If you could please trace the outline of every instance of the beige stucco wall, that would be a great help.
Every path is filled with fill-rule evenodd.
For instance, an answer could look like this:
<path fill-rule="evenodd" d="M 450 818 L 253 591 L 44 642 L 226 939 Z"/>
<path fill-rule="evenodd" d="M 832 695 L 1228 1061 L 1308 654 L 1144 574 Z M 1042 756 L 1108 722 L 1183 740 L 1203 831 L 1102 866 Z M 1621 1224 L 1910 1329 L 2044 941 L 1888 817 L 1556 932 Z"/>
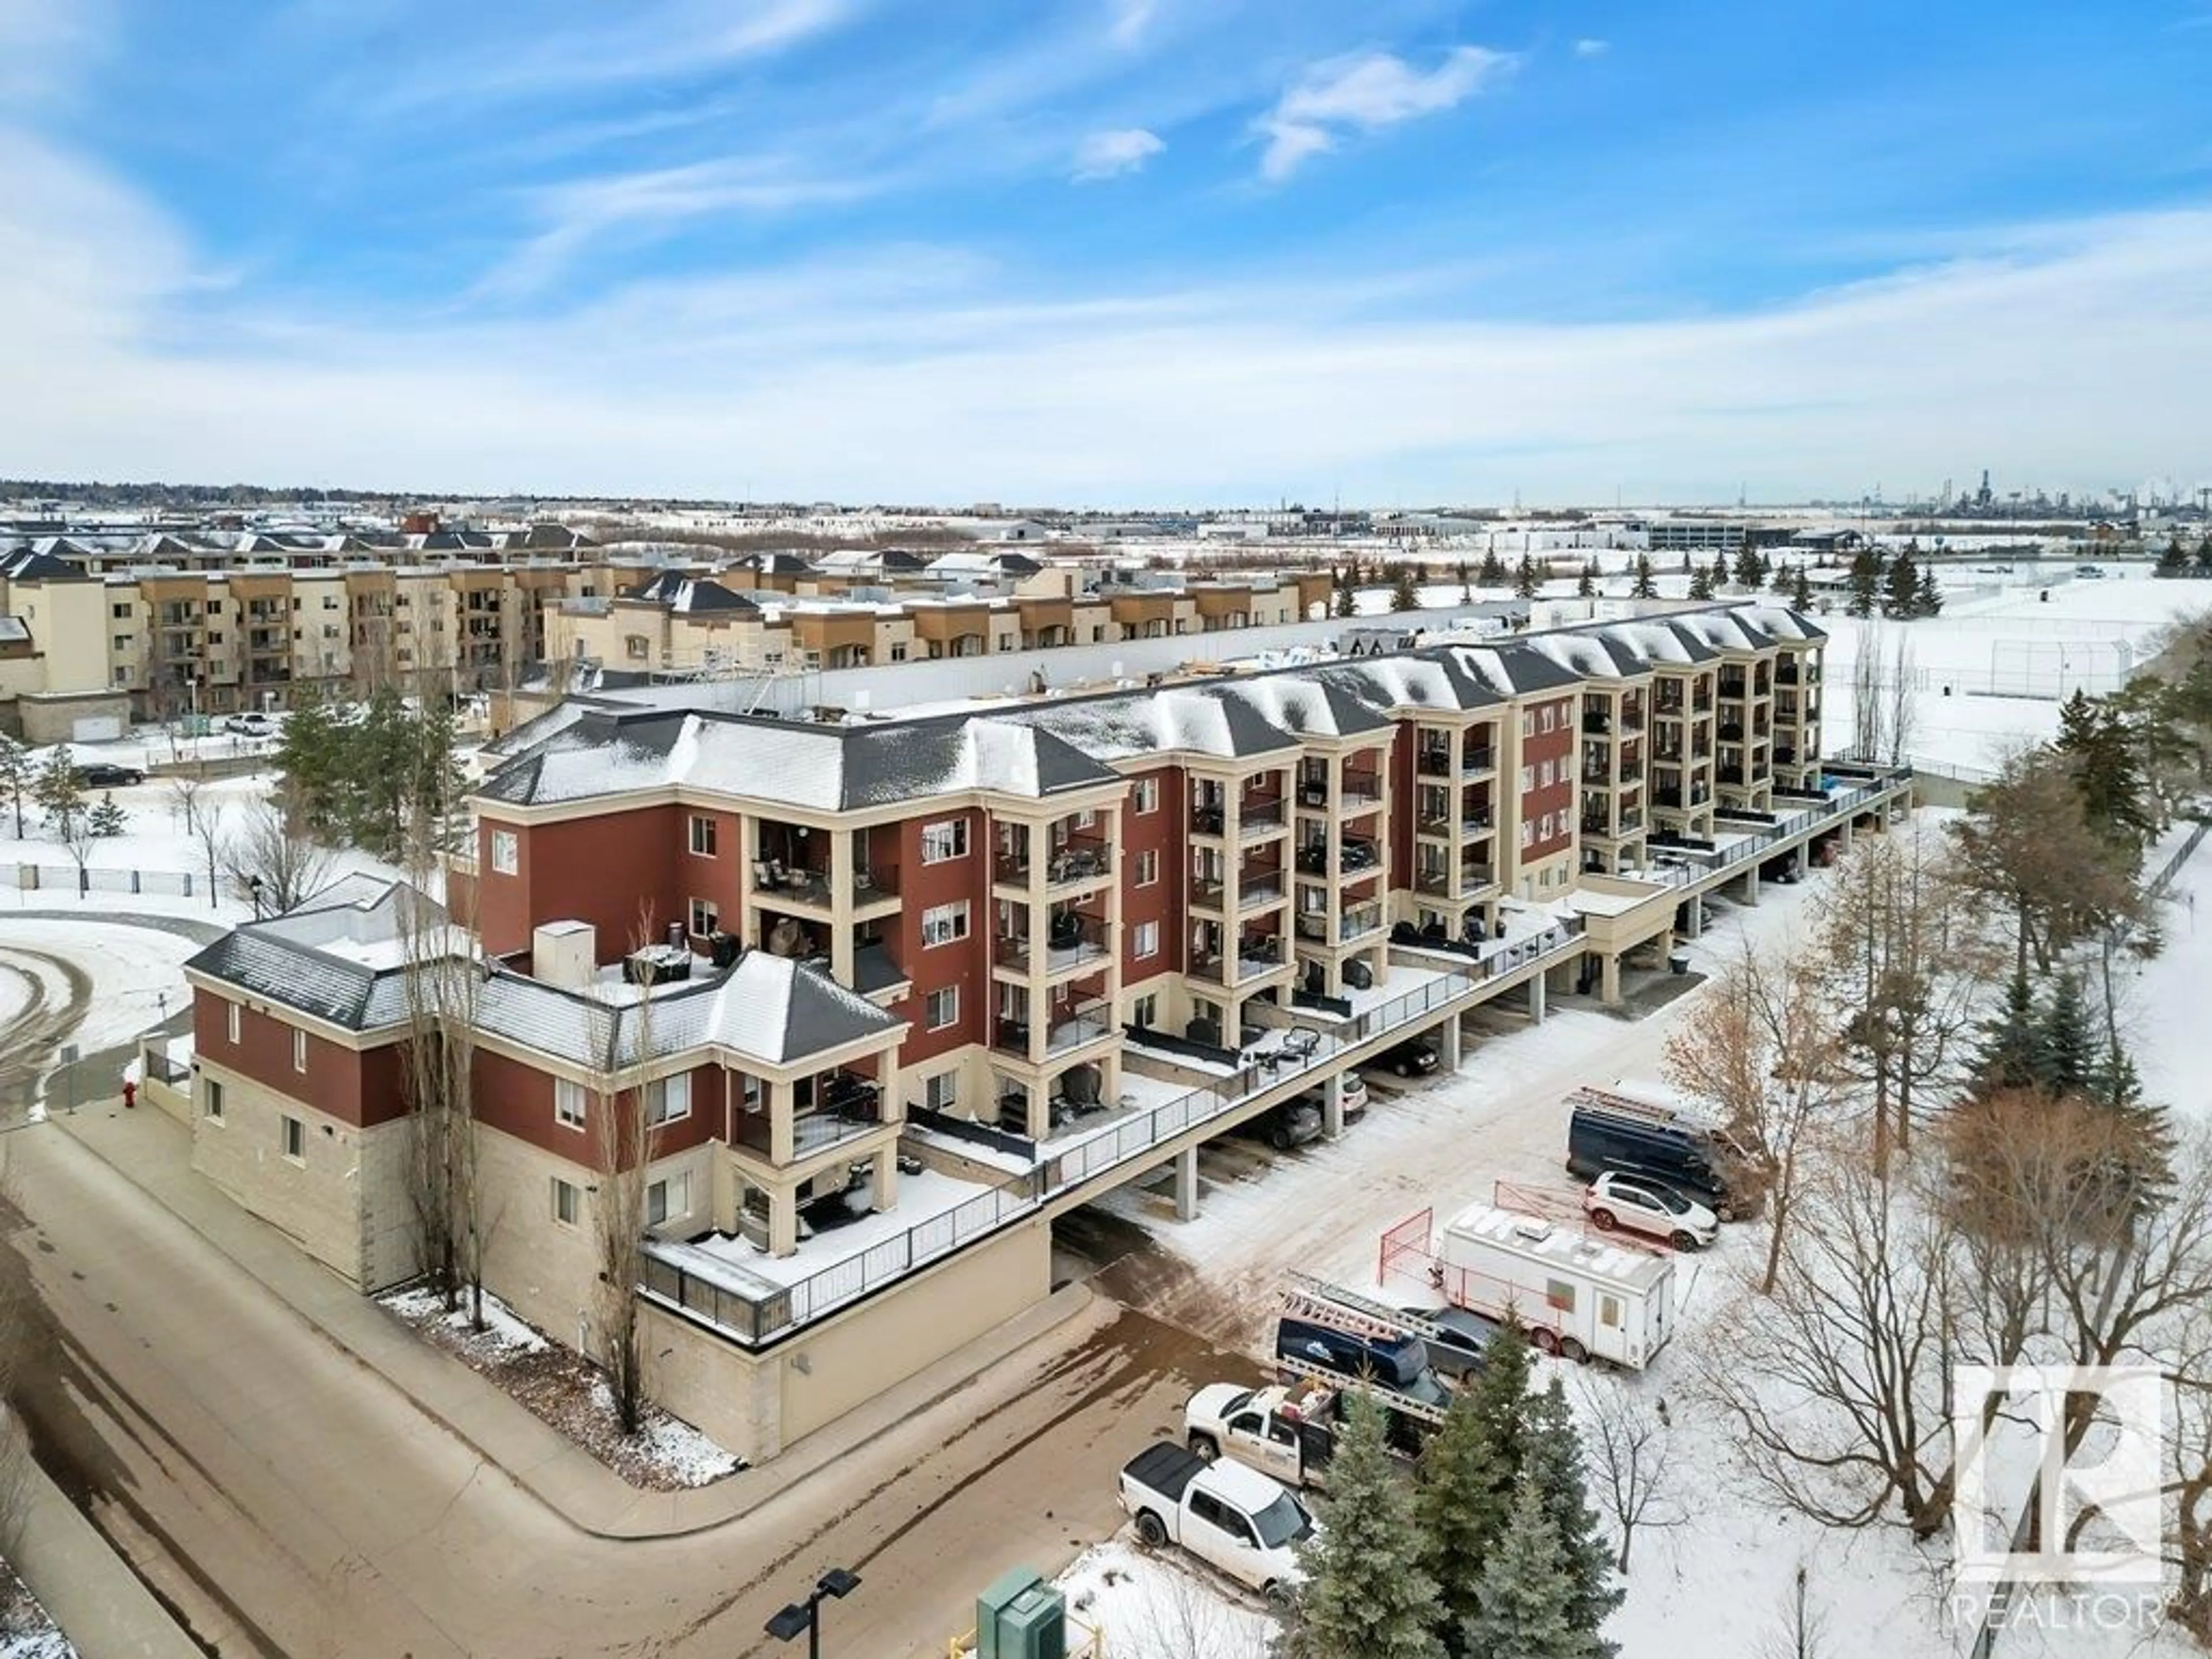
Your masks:
<path fill-rule="evenodd" d="M 246 1209 L 295 1240 L 307 1252 L 367 1292 L 382 1290 L 416 1273 L 415 1221 L 408 1181 L 410 1128 L 404 1121 L 361 1130 L 204 1058 L 196 1065 L 192 1167 Z M 301 1119 L 306 1127 L 304 1156 L 296 1161 L 283 1154 L 280 1119 L 286 1115 Z M 209 1079 L 222 1085 L 224 1112 L 220 1121 L 205 1115 L 203 1086 Z"/>
<path fill-rule="evenodd" d="M 759 1356 L 648 1302 L 644 1322 L 647 1393 L 660 1404 L 751 1462 L 764 1461 L 908 1377 L 951 1355 L 1048 1296 L 1050 1286 L 1050 1223 L 1039 1219 L 1013 1228 Z"/>
<path fill-rule="evenodd" d="M 484 1241 L 484 1284 L 520 1316 L 570 1346 L 577 1346 L 580 1319 L 597 1320 L 593 1305 L 599 1259 L 593 1224 L 596 1177 L 577 1165 L 498 1130 L 478 1126 L 477 1182 Z M 553 1219 L 551 1182 L 557 1176 L 580 1188 L 581 1202 L 577 1225 L 564 1225 Z"/>

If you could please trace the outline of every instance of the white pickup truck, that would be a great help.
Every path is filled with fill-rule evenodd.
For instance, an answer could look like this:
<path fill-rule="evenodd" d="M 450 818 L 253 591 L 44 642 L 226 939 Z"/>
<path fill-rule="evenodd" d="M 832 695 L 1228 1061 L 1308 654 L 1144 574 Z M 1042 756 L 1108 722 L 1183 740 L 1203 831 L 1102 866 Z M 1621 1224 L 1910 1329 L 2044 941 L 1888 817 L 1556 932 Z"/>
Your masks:
<path fill-rule="evenodd" d="M 1226 1456 L 1286 1485 L 1323 1489 L 1343 1419 L 1343 1387 L 1308 1378 L 1291 1386 L 1252 1389 L 1225 1382 L 1201 1388 L 1188 1402 L 1185 1414 L 1186 1444 L 1193 1453 L 1210 1462 Z M 1404 1456 L 1414 1455 L 1441 1413 L 1409 1415 L 1377 1390 L 1370 1391 L 1385 1410 L 1390 1449 Z"/>
<path fill-rule="evenodd" d="M 1150 1547 L 1176 1545 L 1273 1602 L 1285 1602 L 1303 1575 L 1296 1547 L 1313 1532 L 1316 1522 L 1294 1494 L 1269 1477 L 1233 1462 L 1208 1462 L 1182 1447 L 1164 1440 L 1149 1446 L 1126 1465 L 1120 1477 L 1120 1502 L 1133 1520 L 1139 1538 Z"/>

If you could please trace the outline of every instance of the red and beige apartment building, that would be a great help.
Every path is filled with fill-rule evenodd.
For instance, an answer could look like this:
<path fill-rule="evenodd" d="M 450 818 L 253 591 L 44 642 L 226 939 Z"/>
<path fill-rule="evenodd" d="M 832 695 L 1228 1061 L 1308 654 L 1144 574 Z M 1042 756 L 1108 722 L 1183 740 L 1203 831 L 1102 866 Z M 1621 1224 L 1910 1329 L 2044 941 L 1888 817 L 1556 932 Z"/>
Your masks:
<path fill-rule="evenodd" d="M 347 886 L 292 915 L 240 928 L 195 957 L 198 1166 L 365 1291 L 415 1273 L 405 1190 L 405 980 L 434 957 L 470 961 L 489 1286 L 546 1331 L 591 1350 L 592 1218 L 609 1111 L 641 1110 L 651 1132 L 645 1299 L 656 1396 L 748 1457 L 763 1458 L 1045 1297 L 1053 1217 L 1124 1182 L 1171 1167 L 1179 1205 L 1195 1203 L 1197 1146 L 1304 1090 L 1334 1107 L 1340 1078 L 1405 1039 L 1431 1035 L 1455 1061 L 1461 1012 L 1510 994 L 1541 1018 L 1548 990 L 1620 998 L 1625 969 L 1657 963 L 1720 879 L 1756 889 L 1760 868 L 1892 808 L 1909 786 L 1885 775 L 1844 777 L 1819 761 L 1821 634 L 1788 610 L 1752 604 L 1277 670 L 915 717 L 805 722 L 579 697 L 510 734 L 477 797 L 475 847 L 451 872 L 448 913 L 402 887 Z"/>

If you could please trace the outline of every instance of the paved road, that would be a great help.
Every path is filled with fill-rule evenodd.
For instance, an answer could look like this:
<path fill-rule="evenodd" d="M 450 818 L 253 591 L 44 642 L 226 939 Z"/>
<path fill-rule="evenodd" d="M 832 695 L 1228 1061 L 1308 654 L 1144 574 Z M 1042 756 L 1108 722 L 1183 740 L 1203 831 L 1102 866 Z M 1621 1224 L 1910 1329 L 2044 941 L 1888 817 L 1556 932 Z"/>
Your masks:
<path fill-rule="evenodd" d="M 15 1209 L 0 1219 L 45 1305 L 33 1349 L 46 1357 L 24 1404 L 43 1462 L 214 1652 L 313 1659 L 319 1656 L 762 1655 L 783 1651 L 761 1632 L 764 1620 L 823 1567 L 841 1564 L 862 1574 L 863 1589 L 832 1610 L 839 1655 L 878 1659 L 934 1651 L 966 1618 L 977 1588 L 1021 1561 L 1048 1571 L 1116 1525 L 1112 1472 L 1151 1432 L 1169 1428 L 1191 1387 L 1221 1373 L 1223 1362 L 1183 1331 L 1104 1303 L 1095 1322 L 1013 1361 L 842 1462 L 833 1477 L 804 1483 L 728 1526 L 686 1539 L 618 1544 L 581 1535 L 474 1455 L 64 1134 L 48 1126 L 7 1137 Z"/>

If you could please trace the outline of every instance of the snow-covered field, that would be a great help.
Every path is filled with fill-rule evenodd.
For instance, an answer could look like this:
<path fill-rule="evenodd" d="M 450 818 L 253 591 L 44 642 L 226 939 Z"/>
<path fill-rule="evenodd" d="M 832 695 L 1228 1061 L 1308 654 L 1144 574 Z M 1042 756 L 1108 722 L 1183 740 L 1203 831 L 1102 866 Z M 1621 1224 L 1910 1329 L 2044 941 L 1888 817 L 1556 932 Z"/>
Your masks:
<path fill-rule="evenodd" d="M 129 1042 L 179 1006 L 186 993 L 180 970 L 182 963 L 198 948 L 191 940 L 167 933 L 87 920 L 64 922 L 10 916 L 0 911 L 0 962 L 34 973 L 46 988 L 49 1012 L 69 1000 L 70 992 L 66 979 L 39 957 L 59 957 L 90 979 L 89 997 L 70 1040 L 85 1053 Z"/>
<path fill-rule="evenodd" d="M 1145 1552 L 1125 1535 L 1093 1547 L 1077 1559 L 1055 1581 L 1065 1595 L 1072 1620 L 1100 1635 L 1103 1653 L 1114 1659 L 1264 1659 L 1275 1622 L 1227 1583 L 1207 1575 L 1205 1569 L 1166 1552 Z M 1082 1632 L 1070 1630 L 1071 1648 Z"/>

